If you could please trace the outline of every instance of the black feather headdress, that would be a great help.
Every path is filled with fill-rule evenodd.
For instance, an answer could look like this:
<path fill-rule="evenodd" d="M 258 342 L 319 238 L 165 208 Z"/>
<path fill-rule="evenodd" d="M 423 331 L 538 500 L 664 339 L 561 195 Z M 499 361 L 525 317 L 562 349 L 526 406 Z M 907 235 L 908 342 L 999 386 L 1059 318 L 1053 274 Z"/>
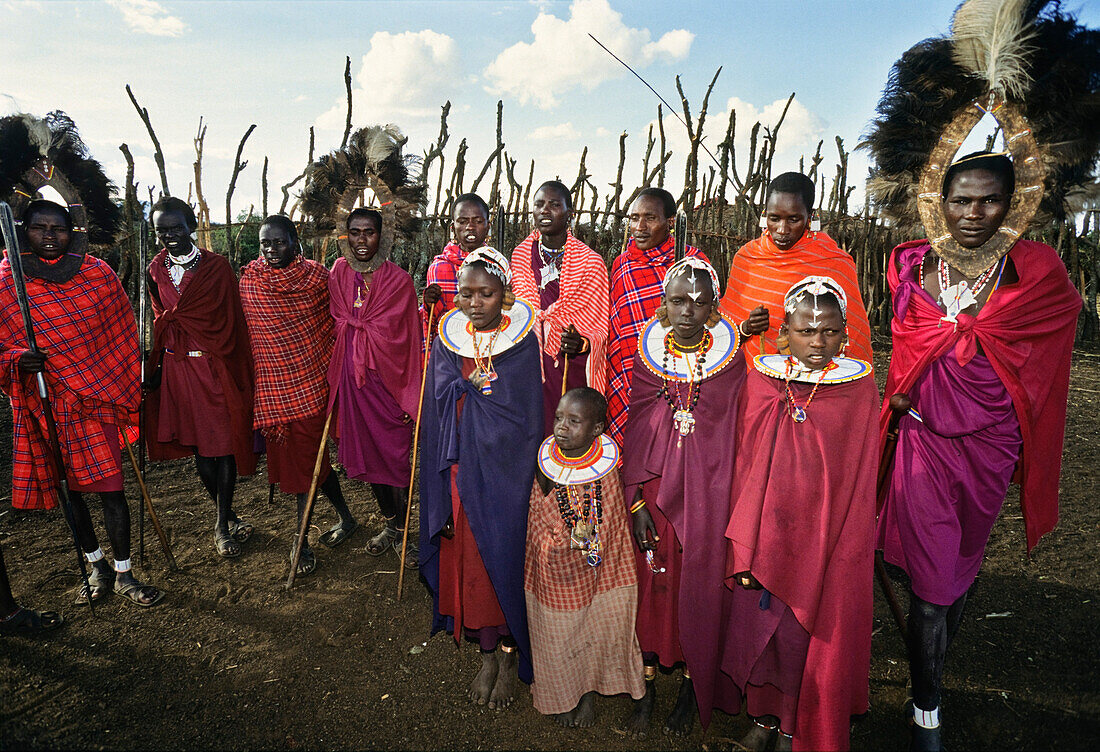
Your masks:
<path fill-rule="evenodd" d="M 1100 31 L 1085 28 L 1061 10 L 1059 3 L 1046 0 L 968 0 L 956 10 L 950 36 L 924 40 L 906 52 L 894 65 L 863 146 L 870 151 L 874 164 L 867 190 L 872 201 L 890 220 L 904 228 L 915 229 L 921 219 L 918 209 L 921 174 L 947 128 L 961 111 L 989 96 L 1014 108 L 1033 137 L 1044 174 L 1040 175 L 1043 194 L 1032 219 L 1036 224 L 1063 218 L 1097 189 L 1098 150 L 1100 146 Z"/>
<path fill-rule="evenodd" d="M 116 188 L 104 173 L 101 164 L 90 157 L 73 121 L 62 111 L 53 111 L 43 118 L 20 114 L 0 118 L 0 198 L 11 204 L 16 216 L 20 216 L 24 206 L 38 196 L 38 190 L 45 185 L 55 188 L 68 204 L 75 230 L 87 229 L 74 235 L 73 250 L 79 252 L 87 250 L 86 245 L 108 246 L 114 243 L 121 223 L 121 212 L 114 200 Z"/>

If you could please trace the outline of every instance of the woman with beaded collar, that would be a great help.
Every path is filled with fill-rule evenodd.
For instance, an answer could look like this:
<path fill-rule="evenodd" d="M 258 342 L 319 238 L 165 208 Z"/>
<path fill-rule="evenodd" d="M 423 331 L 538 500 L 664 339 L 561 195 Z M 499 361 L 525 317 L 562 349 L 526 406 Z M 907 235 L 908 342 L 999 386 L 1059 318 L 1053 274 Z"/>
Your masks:
<path fill-rule="evenodd" d="M 680 735 L 690 732 L 697 706 L 702 724 L 708 725 L 713 707 L 725 707 L 727 693 L 736 690 L 717 670 L 727 589 L 723 586 L 724 538 L 715 520 L 727 516 L 733 473 L 737 406 L 746 371 L 738 328 L 718 311 L 719 286 L 716 271 L 702 258 L 688 256 L 671 266 L 663 281 L 663 303 L 641 331 L 632 371 L 628 417 L 624 432 L 623 477 L 637 549 L 639 604 L 637 630 L 645 662 L 647 689 L 627 724 L 631 733 L 644 735 L 654 706 L 656 666 L 685 666 L 678 702 L 665 723 L 665 732 Z M 767 329 L 768 311 L 759 307 L 742 323 L 743 333 L 750 337 Z"/>

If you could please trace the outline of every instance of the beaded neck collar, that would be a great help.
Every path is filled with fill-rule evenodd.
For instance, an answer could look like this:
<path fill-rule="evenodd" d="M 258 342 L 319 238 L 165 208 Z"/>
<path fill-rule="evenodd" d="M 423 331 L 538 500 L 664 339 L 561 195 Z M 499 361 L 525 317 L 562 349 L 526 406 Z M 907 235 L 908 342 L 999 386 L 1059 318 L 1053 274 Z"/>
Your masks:
<path fill-rule="evenodd" d="M 580 458 L 566 458 L 559 451 L 552 435 L 539 446 L 538 465 L 543 474 L 553 482 L 560 485 L 579 485 L 593 482 L 602 478 L 615 470 L 619 462 L 619 448 L 611 438 L 605 434 L 600 434 L 587 453 Z"/>
<path fill-rule="evenodd" d="M 755 369 L 763 374 L 772 378 L 807 384 L 833 384 L 854 381 L 869 375 L 872 371 L 870 364 L 859 359 L 840 356 L 834 358 L 831 362 L 832 367 L 823 374 L 821 370 L 811 370 L 792 357 L 779 354 L 757 355 L 753 360 Z"/>
<path fill-rule="evenodd" d="M 681 357 L 672 358 L 669 363 L 665 357 L 665 339 L 672 329 L 662 326 L 655 316 L 647 322 L 639 336 L 638 354 L 644 366 L 657 376 L 663 376 L 670 381 L 687 381 L 697 379 L 695 355 L 704 354 L 706 359 L 702 369 L 702 379 L 706 379 L 722 371 L 733 359 L 740 344 L 740 336 L 730 321 L 723 315 L 716 325 L 706 328 L 710 335 L 710 345 L 704 353 L 702 348 L 685 352 L 676 347 L 677 352 L 684 352 Z"/>
<path fill-rule="evenodd" d="M 463 357 L 486 356 L 484 352 L 479 353 L 474 347 L 474 330 L 471 322 L 460 309 L 455 308 L 445 314 L 440 320 L 438 332 L 440 339 L 445 347 Z M 526 301 L 517 298 L 511 309 L 503 312 L 502 327 L 493 344 L 491 356 L 498 355 L 510 349 L 521 341 L 531 329 L 534 321 L 533 309 Z M 483 332 L 481 342 L 483 347 L 491 332 Z"/>

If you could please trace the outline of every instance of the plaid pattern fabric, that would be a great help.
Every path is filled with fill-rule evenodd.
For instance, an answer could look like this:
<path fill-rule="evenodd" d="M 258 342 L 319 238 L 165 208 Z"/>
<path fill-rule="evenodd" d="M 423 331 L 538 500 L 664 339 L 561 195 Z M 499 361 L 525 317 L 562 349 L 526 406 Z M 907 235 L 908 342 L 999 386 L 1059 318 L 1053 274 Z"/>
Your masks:
<path fill-rule="evenodd" d="M 48 352 L 46 379 L 68 476 L 84 485 L 111 477 L 120 471 L 105 424 L 122 426 L 136 424 L 141 395 L 137 331 L 133 311 L 118 278 L 105 262 L 87 255 L 79 272 L 66 283 L 55 283 L 27 277 L 26 283 L 38 349 Z M 12 504 L 18 508 L 53 508 L 57 503 L 42 406 L 33 377 L 20 373 L 16 364 L 27 345 L 8 260 L 0 262 L 0 388 L 10 397 L 13 411 L 13 461 Z"/>
<path fill-rule="evenodd" d="M 287 423 L 323 414 L 328 397 L 327 371 L 334 347 L 334 321 L 329 310 L 328 270 L 319 263 L 301 258 L 284 269 L 274 269 L 258 258 L 244 268 L 240 283 L 241 298 L 251 342 L 251 350 L 255 364 L 254 428 L 262 430 L 266 438 L 282 441 Z"/>
<path fill-rule="evenodd" d="M 589 385 L 602 393 L 606 390 L 605 355 L 608 333 L 609 285 L 606 265 L 601 257 L 569 232 L 565 243 L 560 278 L 560 295 L 545 311 L 537 310 L 536 317 L 540 325 L 536 328 L 543 351 L 556 358 L 560 349 L 562 330 L 572 324 L 590 343 L 587 379 Z M 530 261 L 533 244 L 538 241 L 541 234 L 536 230 L 514 249 L 512 255 L 512 288 L 515 295 L 538 307 L 540 295 Z"/>
<path fill-rule="evenodd" d="M 441 297 L 433 307 L 432 326 L 433 331 L 429 332 L 427 328 L 427 309 L 421 304 L 420 311 L 424 340 L 429 348 L 436 333 L 438 323 L 444 314 L 454 307 L 454 298 L 457 292 L 457 275 L 459 267 L 467 255 L 457 243 L 449 242 L 443 251 L 435 257 L 429 266 L 426 278 L 426 285 L 437 284 L 441 289 Z"/>
<path fill-rule="evenodd" d="M 670 236 L 661 246 L 643 251 L 636 248 L 632 238 L 628 243 L 626 250 L 614 260 L 611 269 L 611 305 L 608 356 L 608 433 L 621 445 L 630 397 L 630 378 L 639 334 L 646 321 L 654 315 L 663 295 L 662 283 L 665 274 L 675 261 L 675 242 Z M 707 259 L 704 254 L 689 246 L 684 254 Z"/>

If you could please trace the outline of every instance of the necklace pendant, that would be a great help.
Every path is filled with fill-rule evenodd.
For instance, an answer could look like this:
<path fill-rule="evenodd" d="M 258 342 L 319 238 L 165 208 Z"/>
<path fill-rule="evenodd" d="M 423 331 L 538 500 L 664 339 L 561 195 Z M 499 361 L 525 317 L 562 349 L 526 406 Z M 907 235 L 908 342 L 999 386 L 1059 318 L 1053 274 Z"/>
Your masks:
<path fill-rule="evenodd" d="M 692 433 L 696 422 L 691 411 L 680 409 L 675 411 L 673 417 L 673 421 L 677 428 L 680 438 L 678 441 L 678 446 L 682 445 L 682 438 Z"/>
<path fill-rule="evenodd" d="M 570 550 L 588 551 L 591 546 L 591 539 L 593 530 L 593 526 L 589 523 L 582 522 L 578 521 L 572 528 L 570 539 Z"/>
<path fill-rule="evenodd" d="M 353 304 L 353 308 L 361 308 L 364 302 L 362 296 L 362 289 L 361 287 L 357 289 L 357 293 L 356 298 Z"/>
<path fill-rule="evenodd" d="M 602 559 L 598 553 L 594 551 L 591 551 L 586 558 L 588 565 L 594 568 L 599 566 L 602 560 Z"/>
<path fill-rule="evenodd" d="M 807 418 L 807 414 L 804 408 L 796 405 L 792 405 L 789 413 L 793 421 L 797 423 L 801 423 L 805 422 Z"/>

